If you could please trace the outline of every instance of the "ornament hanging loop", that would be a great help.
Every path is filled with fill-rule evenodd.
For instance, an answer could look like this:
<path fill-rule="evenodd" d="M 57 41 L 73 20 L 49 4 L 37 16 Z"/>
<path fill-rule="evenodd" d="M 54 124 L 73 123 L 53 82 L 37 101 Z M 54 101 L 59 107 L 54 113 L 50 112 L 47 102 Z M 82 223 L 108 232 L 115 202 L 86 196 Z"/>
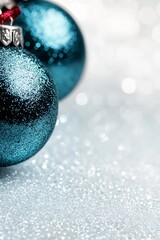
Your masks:
<path fill-rule="evenodd" d="M 6 11 L 0 14 L 0 24 L 2 24 L 6 23 L 11 20 L 12 17 L 13 21 L 15 19 L 20 15 L 21 11 L 18 5 L 14 6 L 13 8 L 9 9 Z"/>
<path fill-rule="evenodd" d="M 14 20 L 11 16 L 10 19 L 10 26 L 13 26 Z"/>

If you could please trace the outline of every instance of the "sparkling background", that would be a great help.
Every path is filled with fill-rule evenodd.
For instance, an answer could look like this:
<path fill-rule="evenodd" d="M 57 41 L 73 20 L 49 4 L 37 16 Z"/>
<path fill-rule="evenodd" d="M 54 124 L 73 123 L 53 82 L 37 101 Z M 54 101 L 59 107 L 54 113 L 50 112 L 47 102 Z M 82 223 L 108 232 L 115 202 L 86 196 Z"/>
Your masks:
<path fill-rule="evenodd" d="M 77 19 L 85 35 L 88 51 L 88 64 L 83 80 L 74 93 L 60 103 L 60 111 L 56 129 L 48 144 L 36 157 L 20 165 L 0 170 L 0 240 L 52 239 L 57 240 L 81 239 L 138 240 L 160 239 L 160 229 L 159 225 L 160 213 L 160 5 L 158 0 L 94 0 L 90 1 L 82 0 L 62 0 L 56 2 L 63 3 Z"/>

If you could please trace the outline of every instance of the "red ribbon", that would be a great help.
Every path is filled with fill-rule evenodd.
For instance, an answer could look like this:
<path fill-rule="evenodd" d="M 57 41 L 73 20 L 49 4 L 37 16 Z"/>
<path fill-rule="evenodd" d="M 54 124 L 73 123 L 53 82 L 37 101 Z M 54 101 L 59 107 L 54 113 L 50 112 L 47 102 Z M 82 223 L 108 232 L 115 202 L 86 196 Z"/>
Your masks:
<path fill-rule="evenodd" d="M 21 12 L 20 8 L 18 7 L 20 6 L 16 6 L 14 7 L 13 8 L 8 10 L 0 15 L 0 24 L 3 24 L 12 20 L 10 19 L 14 19 L 13 20 L 19 16 Z"/>

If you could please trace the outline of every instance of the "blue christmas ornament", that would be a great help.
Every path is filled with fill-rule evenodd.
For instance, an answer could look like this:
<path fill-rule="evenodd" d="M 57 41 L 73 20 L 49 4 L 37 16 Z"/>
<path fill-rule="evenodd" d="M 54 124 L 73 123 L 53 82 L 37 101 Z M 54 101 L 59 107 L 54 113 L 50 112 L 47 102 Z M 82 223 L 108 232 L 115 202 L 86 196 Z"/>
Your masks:
<path fill-rule="evenodd" d="M 50 74 L 54 80 L 58 91 L 59 99 L 63 98 L 72 91 L 79 81 L 84 68 L 85 60 L 85 47 L 83 37 L 81 32 L 79 28 L 71 16 L 63 9 L 55 4 L 47 2 L 43 0 L 32 0 L 25 2 L 21 1 L 20 5 L 22 12 L 21 16 L 17 20 L 17 24 L 21 26 L 24 30 L 25 48 L 37 56 L 41 60 L 48 70 Z"/>
<path fill-rule="evenodd" d="M 58 101 L 54 85 L 37 58 L 22 48 L 8 47 L 0 47 L 0 166 L 2 167 L 16 164 L 28 159 L 38 152 L 45 144 L 49 138 L 54 128 L 57 117 L 57 108 Z M 16 45 L 15 37 L 13 44 Z M 7 38 L 3 39 L 5 43 Z"/>

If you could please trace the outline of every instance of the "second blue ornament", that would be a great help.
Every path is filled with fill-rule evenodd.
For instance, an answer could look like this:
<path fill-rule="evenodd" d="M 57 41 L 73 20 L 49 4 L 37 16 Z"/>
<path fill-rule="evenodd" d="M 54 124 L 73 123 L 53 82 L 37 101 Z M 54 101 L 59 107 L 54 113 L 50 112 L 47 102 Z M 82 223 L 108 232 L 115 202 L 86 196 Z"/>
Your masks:
<path fill-rule="evenodd" d="M 78 26 L 70 15 L 63 9 L 55 4 L 41 0 L 33 0 L 26 2 L 20 1 L 20 4 L 22 12 L 21 16 L 18 18 L 17 23 L 24 29 L 25 48 L 37 56 L 42 62 L 46 67 L 53 78 L 55 82 L 60 100 L 72 91 L 79 81 L 83 71 L 85 63 L 85 46 L 83 37 L 81 32 Z"/>

